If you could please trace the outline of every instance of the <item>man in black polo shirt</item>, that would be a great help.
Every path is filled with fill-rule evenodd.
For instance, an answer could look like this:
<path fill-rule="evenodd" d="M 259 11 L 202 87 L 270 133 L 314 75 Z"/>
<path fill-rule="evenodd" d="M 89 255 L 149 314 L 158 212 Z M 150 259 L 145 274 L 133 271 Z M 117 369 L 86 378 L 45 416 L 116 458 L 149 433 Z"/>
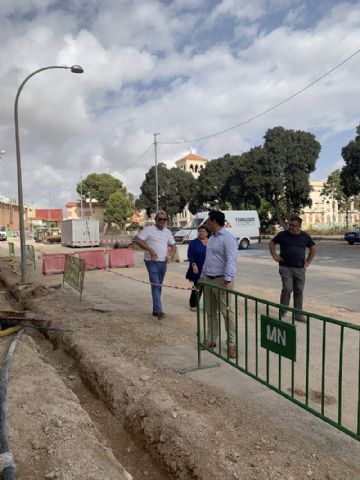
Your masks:
<path fill-rule="evenodd" d="M 289 305 L 291 293 L 293 292 L 294 307 L 302 311 L 303 303 L 303 292 L 305 284 L 305 274 L 306 270 L 310 265 L 315 255 L 316 249 L 315 244 L 310 235 L 301 230 L 302 219 L 299 217 L 292 217 L 289 222 L 289 229 L 278 233 L 269 243 L 270 253 L 275 262 L 279 263 L 279 272 L 282 282 L 282 290 L 280 300 L 280 304 L 287 306 Z M 295 318 L 299 321 L 305 321 L 304 317 L 296 314 Z M 280 254 L 276 254 L 276 245 L 280 244 Z M 305 255 L 308 248 L 308 256 Z"/>

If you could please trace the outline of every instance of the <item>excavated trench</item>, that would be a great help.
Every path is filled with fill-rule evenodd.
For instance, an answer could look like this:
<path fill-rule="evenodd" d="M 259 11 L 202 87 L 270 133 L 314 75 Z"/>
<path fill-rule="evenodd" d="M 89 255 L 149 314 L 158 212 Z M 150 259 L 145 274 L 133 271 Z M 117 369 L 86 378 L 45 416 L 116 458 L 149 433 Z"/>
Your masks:
<path fill-rule="evenodd" d="M 104 401 L 91 389 L 91 385 L 83 378 L 77 367 L 77 363 L 71 356 L 64 352 L 57 342 L 52 343 L 45 331 L 44 334 L 36 334 L 36 342 L 39 347 L 41 358 L 53 366 L 62 380 L 71 391 L 76 395 L 82 408 L 86 411 L 117 459 L 132 476 L 136 480 L 146 480 L 150 478 L 156 480 L 167 480 L 173 477 L 159 464 L 155 461 L 146 450 L 144 443 L 125 428 L 120 422 L 111 412 Z"/>
<path fill-rule="evenodd" d="M 144 440 L 124 427 L 119 419 L 109 409 L 105 401 L 93 390 L 91 385 L 78 369 L 77 361 L 64 351 L 56 335 L 49 335 L 46 329 L 35 328 L 27 330 L 27 334 L 35 341 L 39 356 L 43 362 L 51 366 L 65 385 L 76 397 L 82 408 L 90 418 L 103 439 L 104 444 L 112 453 L 117 460 L 132 476 L 134 480 L 146 480 L 150 478 L 154 480 L 166 480 L 174 478 L 162 465 L 153 458 L 147 450 Z M 33 323 L 27 318 L 29 314 L 22 302 L 15 298 L 14 290 L 10 289 L 0 281 L 0 317 L 6 317 L 6 312 L 23 312 L 26 324 Z M 12 445 L 12 452 L 16 463 L 16 445 Z M 44 478 L 60 478 L 55 475 Z M 11 391 L 11 380 L 7 388 Z M 1 359 L 3 363 L 4 352 L 2 351 Z M 6 335 L 2 340 L 11 339 Z M 9 422 L 8 429 L 13 428 Z M 30 316 L 36 318 L 36 314 Z M 36 327 L 36 322 L 32 324 Z"/>

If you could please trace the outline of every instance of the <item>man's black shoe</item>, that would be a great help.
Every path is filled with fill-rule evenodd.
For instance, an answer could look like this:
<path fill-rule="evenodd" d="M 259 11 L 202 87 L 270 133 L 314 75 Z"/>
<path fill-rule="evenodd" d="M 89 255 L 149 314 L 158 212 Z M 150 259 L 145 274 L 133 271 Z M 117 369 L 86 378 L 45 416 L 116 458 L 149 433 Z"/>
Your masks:
<path fill-rule="evenodd" d="M 158 319 L 161 319 L 165 317 L 167 315 L 163 312 L 157 312 L 159 313 L 153 312 L 152 315 L 158 317 Z"/>

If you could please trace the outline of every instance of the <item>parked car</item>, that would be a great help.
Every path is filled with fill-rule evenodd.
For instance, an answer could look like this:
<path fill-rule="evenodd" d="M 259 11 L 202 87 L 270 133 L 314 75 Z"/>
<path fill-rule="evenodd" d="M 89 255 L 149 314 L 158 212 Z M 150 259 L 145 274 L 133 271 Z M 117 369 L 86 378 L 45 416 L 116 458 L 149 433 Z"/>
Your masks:
<path fill-rule="evenodd" d="M 354 243 L 359 242 L 360 244 L 360 226 L 359 228 L 355 228 L 354 230 L 350 232 L 346 232 L 344 235 L 344 240 L 348 242 L 350 244 L 348 245 L 353 245 Z"/>

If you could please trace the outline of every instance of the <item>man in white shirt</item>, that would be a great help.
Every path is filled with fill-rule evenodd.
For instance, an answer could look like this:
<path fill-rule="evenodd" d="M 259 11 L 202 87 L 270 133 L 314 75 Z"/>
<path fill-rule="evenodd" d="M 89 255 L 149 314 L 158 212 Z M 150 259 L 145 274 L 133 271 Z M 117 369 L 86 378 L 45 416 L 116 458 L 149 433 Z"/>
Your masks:
<path fill-rule="evenodd" d="M 167 214 L 163 211 L 157 211 L 155 218 L 155 225 L 144 228 L 138 237 L 136 238 L 135 243 L 145 250 L 144 259 L 146 267 L 148 271 L 151 287 L 153 306 L 153 315 L 158 317 L 158 319 L 162 319 L 165 315 L 162 309 L 161 298 L 162 286 L 168 264 L 176 250 L 175 241 L 171 232 L 166 228 Z"/>

